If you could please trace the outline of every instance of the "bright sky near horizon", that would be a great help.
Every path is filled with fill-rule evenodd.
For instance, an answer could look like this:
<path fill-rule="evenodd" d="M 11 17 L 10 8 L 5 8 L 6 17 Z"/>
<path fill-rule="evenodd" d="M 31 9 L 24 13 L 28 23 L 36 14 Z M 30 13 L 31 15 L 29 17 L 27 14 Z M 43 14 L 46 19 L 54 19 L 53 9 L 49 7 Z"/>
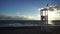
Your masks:
<path fill-rule="evenodd" d="M 40 17 L 39 18 L 40 14 L 40 13 L 38 9 L 46 6 L 47 3 L 49 3 L 49 7 L 51 5 L 55 5 L 56 3 L 56 5 L 60 4 L 60 0 L 0 0 L 0 15 L 3 14 L 3 15 L 7 15 L 18 16 L 22 16 L 27 17 L 33 19 L 31 18 L 36 19 L 38 19 L 39 21 Z"/>

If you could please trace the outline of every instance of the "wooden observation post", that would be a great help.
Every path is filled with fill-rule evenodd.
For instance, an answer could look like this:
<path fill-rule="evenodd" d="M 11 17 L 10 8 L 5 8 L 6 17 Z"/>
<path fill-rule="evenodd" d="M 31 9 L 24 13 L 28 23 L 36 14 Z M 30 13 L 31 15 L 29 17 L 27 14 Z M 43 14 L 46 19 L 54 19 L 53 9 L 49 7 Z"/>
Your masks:
<path fill-rule="evenodd" d="M 43 8 L 40 10 L 41 20 L 42 22 L 45 21 L 45 24 L 48 24 L 48 10 L 51 11 L 60 10 L 60 8 L 59 10 L 60 5 L 56 5 L 49 7 L 48 8 L 48 4 L 47 7 Z"/>
<path fill-rule="evenodd" d="M 48 8 L 46 8 L 48 7 L 44 8 L 40 10 L 41 20 L 42 22 L 45 21 L 45 24 L 48 24 Z"/>

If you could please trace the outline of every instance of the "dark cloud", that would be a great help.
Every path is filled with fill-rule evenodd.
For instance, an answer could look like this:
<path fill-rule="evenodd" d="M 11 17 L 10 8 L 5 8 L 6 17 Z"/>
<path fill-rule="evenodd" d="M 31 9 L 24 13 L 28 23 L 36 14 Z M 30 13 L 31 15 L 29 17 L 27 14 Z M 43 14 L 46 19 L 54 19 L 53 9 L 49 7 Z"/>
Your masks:
<path fill-rule="evenodd" d="M 23 16 L 12 16 L 4 15 L 0 15 L 0 20 L 28 20 L 28 18 Z"/>
<path fill-rule="evenodd" d="M 51 11 L 54 11 L 56 8 L 56 10 L 60 10 L 60 5 L 57 5 L 49 7 L 50 12 Z"/>

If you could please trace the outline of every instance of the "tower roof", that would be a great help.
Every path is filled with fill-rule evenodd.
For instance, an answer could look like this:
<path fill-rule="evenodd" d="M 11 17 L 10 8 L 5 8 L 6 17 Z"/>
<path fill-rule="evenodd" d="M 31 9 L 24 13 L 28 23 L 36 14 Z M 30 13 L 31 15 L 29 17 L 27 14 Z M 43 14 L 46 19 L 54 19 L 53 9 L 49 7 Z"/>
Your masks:
<path fill-rule="evenodd" d="M 54 5 L 52 6 L 41 8 L 40 12 L 41 11 L 50 10 L 51 11 L 60 10 L 60 5 Z"/>

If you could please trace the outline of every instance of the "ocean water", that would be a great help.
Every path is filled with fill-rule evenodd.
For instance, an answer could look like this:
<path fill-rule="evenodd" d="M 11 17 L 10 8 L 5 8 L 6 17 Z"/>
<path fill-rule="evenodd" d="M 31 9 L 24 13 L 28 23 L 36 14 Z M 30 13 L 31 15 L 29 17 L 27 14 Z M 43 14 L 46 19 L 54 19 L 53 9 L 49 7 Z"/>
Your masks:
<path fill-rule="evenodd" d="M 23 26 L 28 26 L 27 28 L 29 28 L 29 26 L 33 26 L 31 27 L 33 29 L 32 27 L 38 26 L 36 27 L 37 28 L 39 29 L 40 28 L 42 31 L 51 32 L 54 31 L 54 29 L 58 29 L 56 26 L 53 26 L 53 25 L 60 25 L 60 21 L 53 21 L 54 22 L 54 24 L 48 24 L 48 25 L 45 23 L 45 21 L 42 22 L 42 21 L 39 20 L 0 20 L 0 27 L 23 27 Z M 56 23 L 58 23 L 56 24 Z M 46 26 L 47 25 L 47 26 Z M 41 28 L 40 27 L 41 27 Z"/>
<path fill-rule="evenodd" d="M 0 27 L 16 27 L 27 26 L 39 26 L 43 24 L 43 22 L 42 24 L 40 20 L 0 20 Z"/>
<path fill-rule="evenodd" d="M 37 20 L 0 20 L 0 27 L 16 27 L 27 26 L 46 26 L 46 25 L 45 21 L 41 22 L 43 21 Z M 56 25 L 60 25 L 60 21 L 52 21 L 55 23 L 51 24 L 49 24 L 50 26 L 53 25 L 51 26 Z"/>

